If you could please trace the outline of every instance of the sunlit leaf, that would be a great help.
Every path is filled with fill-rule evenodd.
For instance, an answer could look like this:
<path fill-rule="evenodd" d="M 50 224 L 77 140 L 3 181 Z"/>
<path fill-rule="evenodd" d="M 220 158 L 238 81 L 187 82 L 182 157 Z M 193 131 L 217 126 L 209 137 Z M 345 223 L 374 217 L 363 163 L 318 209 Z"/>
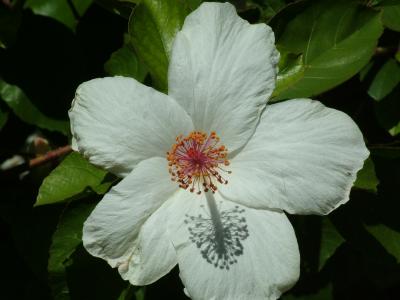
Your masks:
<path fill-rule="evenodd" d="M 373 54 L 379 38 L 383 30 L 380 19 L 379 12 L 369 9 L 354 1 L 333 1 L 325 0 L 317 3 L 309 1 L 314 5 L 309 5 L 293 16 L 284 11 L 297 9 L 293 5 L 286 8 L 272 20 L 271 25 L 279 29 L 277 44 L 283 50 L 297 54 L 303 54 L 303 60 L 305 67 L 304 76 L 278 95 L 277 99 L 295 98 L 313 96 L 330 89 L 350 78 L 362 69 L 368 62 Z"/>
<path fill-rule="evenodd" d="M 368 158 L 364 163 L 364 165 L 362 169 L 358 172 L 356 182 L 355 180 L 354 187 L 356 188 L 368 190 L 375 192 L 377 191 L 377 186 L 379 182 L 378 178 L 376 177 L 374 164 L 371 158 Z"/>
<path fill-rule="evenodd" d="M 176 33 L 181 27 L 186 16 L 189 12 L 189 8 L 187 4 L 184 0 L 143 0 L 134 9 L 129 22 L 129 32 L 132 38 L 132 44 L 137 54 L 147 66 L 156 87 L 163 91 L 167 91 L 167 73 L 171 48 Z"/>
<path fill-rule="evenodd" d="M 84 14 L 91 4 L 93 0 L 73 0 L 69 1 L 65 0 L 27 0 L 25 4 L 25 8 L 30 8 L 36 14 L 52 18 L 62 23 L 74 31 L 75 29 L 79 18 Z"/>
<path fill-rule="evenodd" d="M 338 233 L 336 229 L 333 225 L 328 218 L 324 217 L 322 221 L 321 234 L 321 241 L 319 259 L 319 269 L 322 269 L 328 259 L 334 254 L 336 250 L 344 241 L 343 237 Z"/>
<path fill-rule="evenodd" d="M 50 174 L 47 178 L 45 178 L 40 188 L 35 205 L 41 205 L 58 203 L 80 195 L 89 189 L 99 194 L 104 194 L 109 188 L 113 182 L 114 178 L 107 179 L 107 172 L 94 166 L 91 164 L 77 152 L 73 152 L 66 157 Z"/>
<path fill-rule="evenodd" d="M 46 129 L 52 131 L 57 131 L 62 133 L 68 135 L 70 131 L 69 128 L 69 122 L 57 120 L 47 117 L 36 108 L 22 90 L 18 87 L 14 85 L 9 84 L 2 80 L 0 80 L 0 98 L 9 106 L 16 116 L 17 116 L 23 121 L 29 124 L 35 125 L 41 128 Z"/>
<path fill-rule="evenodd" d="M 110 75 L 119 75 L 134 78 L 140 82 L 143 81 L 147 73 L 147 71 L 143 64 L 140 63 L 134 51 L 128 46 L 123 46 L 123 47 L 114 52 L 104 66 L 105 71 Z"/>
<path fill-rule="evenodd" d="M 69 289 L 67 284 L 66 271 L 65 269 L 69 259 L 76 249 L 81 243 L 83 223 L 95 206 L 95 203 L 87 203 L 83 202 L 66 208 L 66 209 L 61 216 L 56 230 L 53 235 L 49 253 L 48 269 L 49 277 L 49 282 L 52 290 L 53 296 L 55 300 L 65 300 L 70 299 Z"/>
<path fill-rule="evenodd" d="M 386 250 L 396 258 L 398 263 L 400 263 L 400 232 L 399 232 L 384 225 L 379 224 L 381 225 L 367 226 L 367 230 L 384 246 Z"/>
<path fill-rule="evenodd" d="M 377 101 L 381 100 L 389 94 L 396 86 L 396 85 L 400 83 L 400 64 L 393 59 L 389 59 L 378 72 L 372 82 L 368 90 L 368 94 Z"/>

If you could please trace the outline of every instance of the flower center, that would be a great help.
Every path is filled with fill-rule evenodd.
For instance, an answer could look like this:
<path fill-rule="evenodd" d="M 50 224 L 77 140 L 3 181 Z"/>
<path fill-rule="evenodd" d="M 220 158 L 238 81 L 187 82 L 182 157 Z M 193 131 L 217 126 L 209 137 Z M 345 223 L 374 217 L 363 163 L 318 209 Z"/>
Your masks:
<path fill-rule="evenodd" d="M 206 133 L 198 131 L 194 131 L 184 138 L 181 134 L 176 138 L 176 142 L 167 154 L 167 159 L 169 163 L 169 171 L 173 181 L 177 181 L 180 187 L 184 189 L 189 188 L 190 192 L 195 192 L 200 195 L 202 190 L 205 192 L 211 191 L 214 193 L 217 189 L 216 182 L 227 185 L 228 181 L 219 174 L 223 172 L 230 174 L 231 172 L 224 169 L 220 166 L 228 166 L 229 162 L 227 158 L 228 151 L 224 145 L 219 145 L 219 138 L 214 131 L 207 135 Z"/>

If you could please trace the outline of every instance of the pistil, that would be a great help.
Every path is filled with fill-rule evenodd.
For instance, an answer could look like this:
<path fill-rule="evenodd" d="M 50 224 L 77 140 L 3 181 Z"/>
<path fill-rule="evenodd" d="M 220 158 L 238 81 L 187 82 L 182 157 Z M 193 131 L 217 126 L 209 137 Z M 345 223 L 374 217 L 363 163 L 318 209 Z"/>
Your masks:
<path fill-rule="evenodd" d="M 169 163 L 169 171 L 172 180 L 177 182 L 181 188 L 186 189 L 193 193 L 201 194 L 202 191 L 206 192 L 210 191 L 214 193 L 217 189 L 217 183 L 224 184 L 228 183 L 227 179 L 222 176 L 221 173 L 231 174 L 232 173 L 224 168 L 230 164 L 227 158 L 228 151 L 224 145 L 219 145 L 220 138 L 213 131 L 209 135 L 200 131 L 194 131 L 185 137 L 181 135 L 176 138 L 176 142 L 167 154 L 167 159 Z"/>

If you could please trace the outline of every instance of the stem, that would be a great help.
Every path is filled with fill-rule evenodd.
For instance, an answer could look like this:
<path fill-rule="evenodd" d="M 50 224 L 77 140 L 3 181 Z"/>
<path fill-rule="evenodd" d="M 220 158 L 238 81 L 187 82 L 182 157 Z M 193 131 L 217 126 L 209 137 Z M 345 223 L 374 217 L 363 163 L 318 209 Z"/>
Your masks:
<path fill-rule="evenodd" d="M 44 155 L 30 160 L 29 163 L 29 168 L 31 168 L 39 166 L 51 161 L 55 160 L 66 154 L 67 154 L 72 151 L 71 145 L 67 145 L 48 152 Z"/>
<path fill-rule="evenodd" d="M 11 8 L 12 6 L 10 0 L 1 0 L 1 1 L 6 7 Z"/>

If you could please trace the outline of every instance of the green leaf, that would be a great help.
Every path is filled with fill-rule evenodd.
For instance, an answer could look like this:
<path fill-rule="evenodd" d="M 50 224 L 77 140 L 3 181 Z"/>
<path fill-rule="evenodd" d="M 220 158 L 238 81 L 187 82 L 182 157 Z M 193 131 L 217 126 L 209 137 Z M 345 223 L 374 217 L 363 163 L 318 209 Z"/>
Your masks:
<path fill-rule="evenodd" d="M 183 0 L 143 0 L 133 11 L 129 21 L 129 33 L 132 39 L 132 44 L 137 54 L 147 67 L 152 77 L 155 87 L 162 91 L 167 91 L 167 74 L 170 54 L 173 41 L 176 33 L 181 27 L 186 16 L 190 12 L 187 3 Z"/>
<path fill-rule="evenodd" d="M 146 286 L 143 287 L 139 289 L 135 292 L 135 296 L 136 300 L 145 300 L 146 290 Z"/>
<path fill-rule="evenodd" d="M 394 0 L 390 0 L 388 1 L 384 1 L 381 5 L 383 6 L 382 21 L 384 25 L 385 26 L 390 29 L 396 31 L 400 31 L 400 4 L 398 1 Z"/>
<path fill-rule="evenodd" d="M 321 241 L 319 257 L 319 270 L 321 270 L 325 264 L 328 259 L 334 254 L 336 250 L 344 241 L 343 237 L 339 233 L 328 218 L 326 217 L 322 219 L 321 237 Z"/>
<path fill-rule="evenodd" d="M 134 300 L 132 299 L 139 300 L 145 300 L 146 288 L 146 286 L 140 287 L 136 287 L 132 285 L 129 284 L 121 293 L 118 298 L 118 300 Z"/>
<path fill-rule="evenodd" d="M 121 293 L 118 298 L 118 300 L 129 300 L 133 299 L 134 293 L 135 295 L 134 286 L 130 284 L 128 284 L 128 285 Z"/>
<path fill-rule="evenodd" d="M 355 180 L 354 187 L 356 188 L 373 191 L 373 192 L 377 192 L 377 186 L 379 182 L 378 178 L 376 176 L 374 163 L 370 157 L 364 162 L 364 165 L 362 169 L 358 172 L 356 182 Z"/>
<path fill-rule="evenodd" d="M 289 53 L 282 53 L 281 51 L 281 56 L 279 64 L 279 72 L 277 77 L 276 86 L 272 96 L 271 102 L 274 102 L 274 98 L 304 76 L 305 67 L 303 61 L 302 55 L 297 55 Z"/>
<path fill-rule="evenodd" d="M 92 3 L 93 0 L 73 0 L 69 1 L 65 0 L 27 0 L 25 4 L 25 8 L 30 8 L 35 14 L 44 16 L 52 18 L 62 23 L 72 30 L 74 31 L 76 27 L 78 20 L 86 11 Z"/>
<path fill-rule="evenodd" d="M 301 79 L 296 81 L 284 91 L 280 93 L 277 99 L 283 99 L 314 96 L 330 89 L 347 80 L 360 71 L 369 61 L 374 52 L 378 40 L 383 30 L 380 20 L 379 12 L 367 8 L 354 1 L 336 1 L 324 0 L 301 8 L 300 13 L 295 11 L 294 15 L 284 12 L 297 9 L 295 5 L 288 6 L 271 21 L 271 25 L 277 29 L 278 35 L 277 46 L 289 53 L 302 54 L 305 67 L 304 75 Z"/>
<path fill-rule="evenodd" d="M 389 133 L 393 136 L 395 136 L 399 134 L 400 132 L 400 119 L 399 121 L 396 125 L 389 129 Z"/>
<path fill-rule="evenodd" d="M 261 19 L 265 21 L 267 21 L 277 14 L 281 9 L 285 7 L 286 3 L 282 0 L 254 0 L 250 1 L 252 2 L 259 6 L 261 11 Z"/>
<path fill-rule="evenodd" d="M 364 81 L 367 76 L 371 70 L 374 64 L 372 61 L 370 62 L 362 68 L 360 72 L 359 73 L 359 78 L 361 82 Z"/>
<path fill-rule="evenodd" d="M 389 59 L 378 72 L 372 82 L 368 90 L 368 93 L 374 100 L 379 101 L 388 95 L 396 86 L 400 81 L 400 65 L 393 59 Z"/>
<path fill-rule="evenodd" d="M 132 12 L 133 7 L 135 6 L 136 2 L 139 2 L 139 0 L 135 1 L 136 0 L 95 0 L 95 3 L 101 6 L 109 11 L 122 17 L 126 19 L 128 19 Z"/>
<path fill-rule="evenodd" d="M 0 129 L 5 125 L 8 119 L 8 113 L 3 111 L 0 107 Z"/>
<path fill-rule="evenodd" d="M 384 225 L 379 224 L 381 225 L 367 226 L 367 230 L 382 244 L 389 253 L 395 257 L 398 263 L 400 263 L 400 233 Z"/>
<path fill-rule="evenodd" d="M 203 1 L 204 0 L 187 0 L 187 2 L 191 11 L 194 10 L 200 6 Z"/>
<path fill-rule="evenodd" d="M 378 122 L 380 126 L 389 132 L 393 136 L 394 136 L 400 133 L 400 85 L 397 86 L 390 94 L 380 101 L 375 103 L 375 111 Z"/>
<path fill-rule="evenodd" d="M 106 171 L 98 168 L 91 164 L 77 152 L 73 152 L 66 157 L 50 174 L 43 182 L 40 187 L 35 206 L 58 203 L 65 201 L 73 197 L 78 197 L 88 189 L 88 188 L 98 194 L 104 194 L 110 187 L 114 180 L 112 179 L 108 180 Z"/>
<path fill-rule="evenodd" d="M 4 5 L 0 5 L 0 48 L 6 48 L 12 44 L 15 40 L 20 23 L 21 19 L 21 14 L 20 10 L 16 7 L 11 6 L 8 8 Z"/>
<path fill-rule="evenodd" d="M 71 256 L 77 247 L 81 244 L 83 223 L 95 207 L 95 203 L 89 203 L 81 202 L 81 203 L 69 206 L 63 213 L 60 218 L 57 228 L 52 237 L 52 241 L 49 252 L 48 270 L 49 276 L 49 281 L 52 291 L 54 299 L 61 300 L 70 299 L 69 291 L 66 279 L 66 271 L 65 269 Z"/>
<path fill-rule="evenodd" d="M 143 81 L 147 73 L 146 68 L 139 62 L 137 57 L 134 51 L 128 46 L 124 46 L 113 53 L 108 61 L 105 63 L 104 68 L 107 73 L 114 76 L 119 75 L 134 78 L 140 82 L 144 82 Z"/>
<path fill-rule="evenodd" d="M 7 83 L 0 79 L 0 96 L 16 115 L 23 121 L 29 124 L 35 125 L 41 128 L 46 129 L 52 131 L 57 131 L 63 133 L 64 135 L 68 135 L 70 131 L 69 128 L 69 121 L 64 121 L 56 120 L 48 117 L 43 114 L 35 107 L 22 90 L 18 87 Z"/>

